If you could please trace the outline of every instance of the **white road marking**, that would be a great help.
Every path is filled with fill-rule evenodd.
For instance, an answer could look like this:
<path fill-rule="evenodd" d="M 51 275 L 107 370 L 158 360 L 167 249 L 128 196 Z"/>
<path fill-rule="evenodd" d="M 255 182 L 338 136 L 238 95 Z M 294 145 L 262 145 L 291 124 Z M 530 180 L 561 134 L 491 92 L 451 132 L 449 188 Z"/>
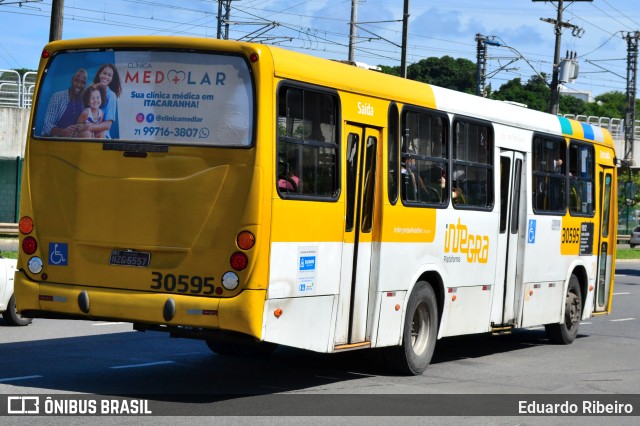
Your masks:
<path fill-rule="evenodd" d="M 622 319 L 617 319 L 611 320 L 611 322 L 615 322 L 630 321 L 635 320 L 635 318 L 626 318 Z"/>
<path fill-rule="evenodd" d="M 129 324 L 131 323 L 121 322 L 105 322 L 103 323 L 94 323 L 91 325 L 96 326 L 100 326 L 117 325 Z"/>
<path fill-rule="evenodd" d="M 0 382 L 7 382 L 23 380 L 34 379 L 38 378 L 42 378 L 44 376 L 38 375 L 33 375 L 29 376 L 14 377 L 6 378 L 0 378 Z"/>
<path fill-rule="evenodd" d="M 114 366 L 108 368 L 112 369 L 118 369 L 135 368 L 152 366 L 161 365 L 174 364 L 174 361 L 161 361 L 157 362 L 145 363 L 139 364 L 135 364 L 119 366 Z"/>

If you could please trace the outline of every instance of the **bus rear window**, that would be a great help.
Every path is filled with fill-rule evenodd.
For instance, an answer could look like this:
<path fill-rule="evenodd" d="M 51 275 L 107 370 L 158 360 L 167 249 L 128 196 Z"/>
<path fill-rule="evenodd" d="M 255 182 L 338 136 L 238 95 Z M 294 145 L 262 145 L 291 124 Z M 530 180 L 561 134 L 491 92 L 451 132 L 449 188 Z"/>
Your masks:
<path fill-rule="evenodd" d="M 254 121 L 254 94 L 251 75 L 247 62 L 241 56 L 175 51 L 91 51 L 60 52 L 52 58 L 45 71 L 39 92 L 34 123 L 34 138 L 72 138 L 80 140 L 108 139 L 136 142 L 189 145 L 218 146 L 251 146 Z"/>

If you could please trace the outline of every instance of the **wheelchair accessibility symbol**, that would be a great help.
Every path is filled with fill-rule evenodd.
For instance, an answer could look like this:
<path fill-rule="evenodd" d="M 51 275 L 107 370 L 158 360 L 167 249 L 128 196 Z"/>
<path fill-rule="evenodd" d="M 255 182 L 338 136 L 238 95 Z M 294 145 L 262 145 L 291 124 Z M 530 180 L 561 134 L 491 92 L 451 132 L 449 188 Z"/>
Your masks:
<path fill-rule="evenodd" d="M 48 264 L 58 266 L 68 266 L 68 243 L 63 243 L 49 242 L 49 251 Z"/>
<path fill-rule="evenodd" d="M 536 229 L 536 220 L 532 219 L 530 219 L 528 225 L 528 243 L 531 244 L 535 243 Z"/>

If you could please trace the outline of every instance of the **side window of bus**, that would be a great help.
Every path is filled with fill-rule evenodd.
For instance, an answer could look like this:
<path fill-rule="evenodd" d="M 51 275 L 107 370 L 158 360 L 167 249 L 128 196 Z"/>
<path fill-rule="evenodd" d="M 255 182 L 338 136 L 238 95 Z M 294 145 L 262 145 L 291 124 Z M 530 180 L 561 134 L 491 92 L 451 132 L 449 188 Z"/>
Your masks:
<path fill-rule="evenodd" d="M 594 179 L 594 147 L 574 141 L 571 141 L 569 147 L 569 161 L 568 165 L 569 175 L 569 206 L 571 215 L 587 215 L 592 216 L 594 213 L 595 194 Z"/>
<path fill-rule="evenodd" d="M 566 209 L 566 141 L 562 138 L 554 138 L 542 136 L 534 137 L 532 149 L 533 155 L 533 186 L 532 190 L 533 204 L 534 211 L 538 213 L 552 213 L 565 215 Z"/>
<path fill-rule="evenodd" d="M 339 103 L 336 94 L 282 85 L 278 94 L 276 183 L 278 192 L 282 198 L 308 198 L 334 200 L 339 196 L 339 170 L 338 165 L 339 145 L 337 120 Z"/>
<path fill-rule="evenodd" d="M 419 205 L 444 206 L 448 203 L 447 164 L 447 122 L 445 118 L 425 111 L 405 110 L 402 116 L 401 166 L 399 181 L 403 203 L 407 205 Z"/>
<path fill-rule="evenodd" d="M 453 147 L 452 188 L 452 202 L 455 208 L 491 209 L 493 205 L 493 134 L 492 129 L 489 125 L 457 119 L 454 125 L 455 133 Z"/>

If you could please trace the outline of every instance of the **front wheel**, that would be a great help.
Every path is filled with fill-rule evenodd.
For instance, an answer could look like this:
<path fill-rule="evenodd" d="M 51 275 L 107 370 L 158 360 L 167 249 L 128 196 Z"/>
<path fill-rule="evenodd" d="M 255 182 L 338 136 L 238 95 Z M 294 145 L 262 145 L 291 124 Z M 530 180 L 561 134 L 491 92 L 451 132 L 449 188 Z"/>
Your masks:
<path fill-rule="evenodd" d="M 581 292 L 578 278 L 572 274 L 570 278 L 565 301 L 565 308 L 564 323 L 544 325 L 548 339 L 553 343 L 560 344 L 569 344 L 573 342 L 577 336 L 579 325 L 582 315 L 582 305 Z"/>
<path fill-rule="evenodd" d="M 3 318 L 9 325 L 18 326 L 24 326 L 28 325 L 32 322 L 32 318 L 26 318 L 17 313 L 15 301 L 15 297 L 16 296 L 12 295 L 9 301 L 7 309 L 3 314 Z"/>
<path fill-rule="evenodd" d="M 390 366 L 401 374 L 412 375 L 421 375 L 428 366 L 434 351 L 437 334 L 438 314 L 436 297 L 432 288 L 427 282 L 421 281 L 416 284 L 409 300 L 406 312 L 401 346 L 390 347 L 385 349 L 385 357 Z"/>

